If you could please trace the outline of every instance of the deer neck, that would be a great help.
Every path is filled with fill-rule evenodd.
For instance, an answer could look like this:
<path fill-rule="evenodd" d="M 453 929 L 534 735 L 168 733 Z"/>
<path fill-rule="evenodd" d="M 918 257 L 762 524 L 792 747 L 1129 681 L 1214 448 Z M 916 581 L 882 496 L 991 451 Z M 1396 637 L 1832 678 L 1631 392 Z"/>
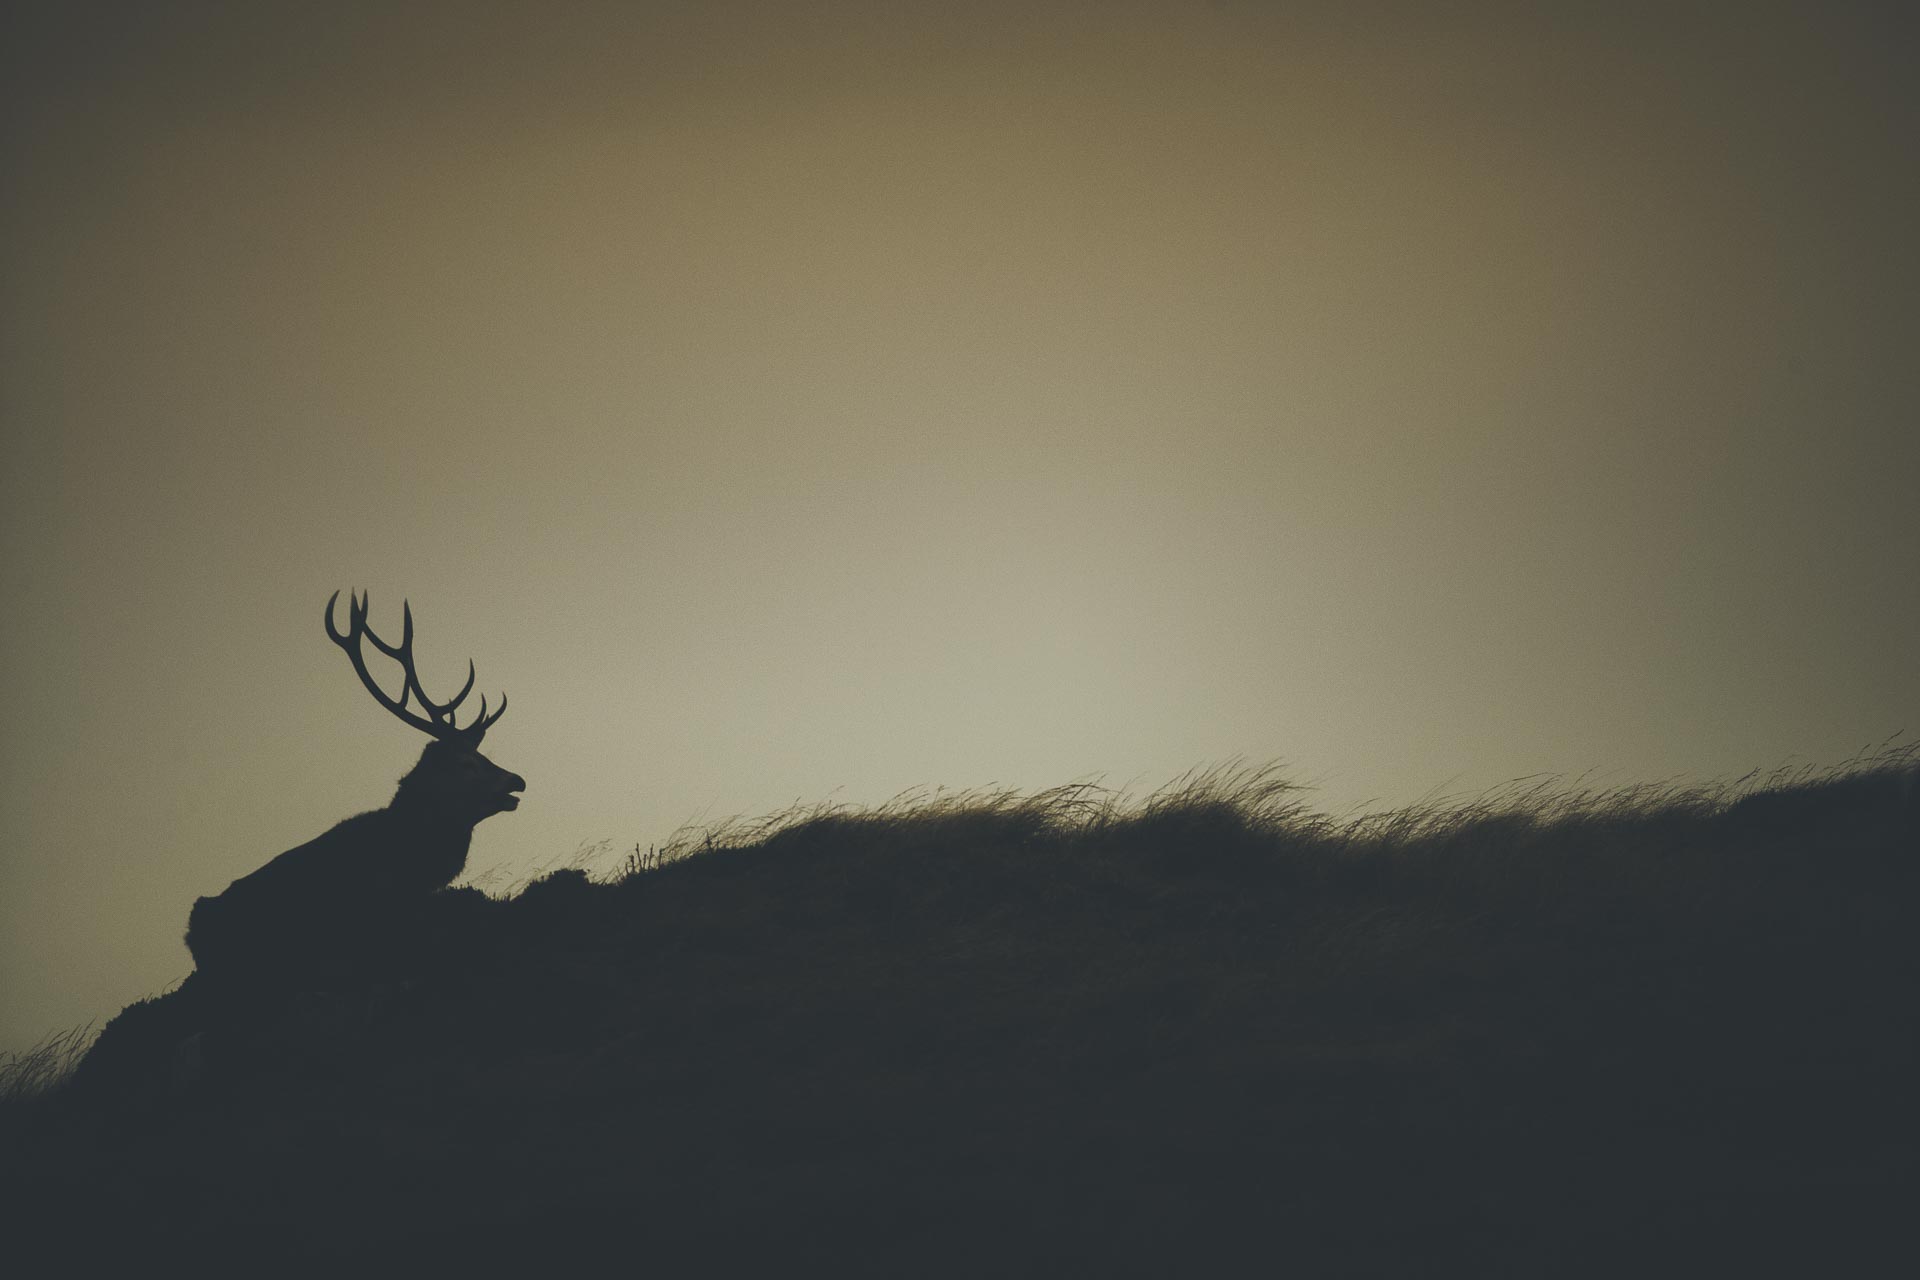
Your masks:
<path fill-rule="evenodd" d="M 471 841 L 474 822 L 453 816 L 433 806 L 422 804 L 403 794 L 395 797 L 389 812 L 422 873 L 421 878 L 437 888 L 449 883 L 463 871 Z"/>
<path fill-rule="evenodd" d="M 476 821 L 450 814 L 440 807 L 411 801 L 409 797 L 397 797 L 388 807 L 398 825 L 420 838 L 438 840 L 457 839 L 462 842 L 469 841 Z"/>

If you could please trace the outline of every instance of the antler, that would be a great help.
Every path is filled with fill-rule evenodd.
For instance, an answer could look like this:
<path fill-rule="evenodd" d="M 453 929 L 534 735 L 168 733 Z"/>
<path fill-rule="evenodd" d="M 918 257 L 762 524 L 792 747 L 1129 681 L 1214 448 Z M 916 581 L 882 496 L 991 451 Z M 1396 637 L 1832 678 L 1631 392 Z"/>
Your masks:
<path fill-rule="evenodd" d="M 404 722 L 439 739 L 463 738 L 476 746 L 490 726 L 504 714 L 508 701 L 503 693 L 499 707 L 489 716 L 486 697 L 483 693 L 478 718 L 463 728 L 456 724 L 455 711 L 474 686 L 475 672 L 470 658 L 467 681 L 459 693 L 446 703 L 436 703 L 425 694 L 416 671 L 411 650 L 413 631 L 410 604 L 403 602 L 403 636 L 398 646 L 388 644 L 367 627 L 370 593 L 350 593 L 348 634 L 342 635 L 334 626 L 334 612 L 338 591 L 328 599 L 324 621 L 329 638 L 346 651 L 359 678 L 382 706 Z M 382 653 L 401 662 L 405 677 L 399 701 L 389 698 L 367 669 L 360 642 L 364 636 Z M 426 714 L 422 715 L 408 709 L 409 697 L 417 700 Z"/>

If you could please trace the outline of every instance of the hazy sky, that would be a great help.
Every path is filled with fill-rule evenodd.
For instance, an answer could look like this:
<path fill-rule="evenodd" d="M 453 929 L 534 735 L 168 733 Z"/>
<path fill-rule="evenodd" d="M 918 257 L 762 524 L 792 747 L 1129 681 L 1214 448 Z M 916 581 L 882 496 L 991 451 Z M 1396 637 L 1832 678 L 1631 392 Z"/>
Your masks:
<path fill-rule="evenodd" d="M 1226 758 L 1289 760 L 1327 808 L 1399 803 L 1545 771 L 1623 782 L 1834 760 L 1919 723 L 1919 180 L 1914 39 L 1871 5 L 1058 3 L 325 3 L 12 4 L 6 37 L 0 324 L 0 693 L 0 1049 L 112 1012 L 188 970 L 181 934 L 191 901 L 389 794 L 424 740 L 377 709 L 320 628 L 329 592 L 370 587 L 379 629 L 412 598 L 423 676 L 444 693 L 474 658 L 482 690 L 512 695 L 488 753 L 529 780 L 525 806 L 480 827 L 470 867 L 513 875 L 597 840 L 656 842 L 684 821 L 825 799 L 875 803 L 914 785 L 1043 787 L 1093 775 L 1146 788 Z"/>

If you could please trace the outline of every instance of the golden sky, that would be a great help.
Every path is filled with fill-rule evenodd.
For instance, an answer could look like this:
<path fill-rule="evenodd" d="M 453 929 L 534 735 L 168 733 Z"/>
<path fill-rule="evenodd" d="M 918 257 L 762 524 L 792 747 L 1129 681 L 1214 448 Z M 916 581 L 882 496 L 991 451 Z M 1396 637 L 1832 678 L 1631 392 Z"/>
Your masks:
<path fill-rule="evenodd" d="M 682 822 L 823 799 L 875 803 L 913 785 L 1042 787 L 1089 776 L 1147 787 L 1223 759 L 1287 760 L 1328 809 L 1401 803 L 1548 771 L 1619 783 L 1835 760 L 1919 723 L 1918 165 L 1911 36 L 1876 4 L 646 3 L 18 3 L 8 10 L 0 187 L 0 675 L 0 1048 L 111 1012 L 183 975 L 190 902 L 389 794 L 422 740 L 373 706 L 319 625 L 330 592 L 370 587 L 379 629 L 413 601 L 423 676 L 444 691 L 473 657 L 482 689 L 513 696 L 487 750 L 530 782 L 523 809 L 480 827 L 470 867 L 513 875 L 597 840 L 656 842 Z"/>

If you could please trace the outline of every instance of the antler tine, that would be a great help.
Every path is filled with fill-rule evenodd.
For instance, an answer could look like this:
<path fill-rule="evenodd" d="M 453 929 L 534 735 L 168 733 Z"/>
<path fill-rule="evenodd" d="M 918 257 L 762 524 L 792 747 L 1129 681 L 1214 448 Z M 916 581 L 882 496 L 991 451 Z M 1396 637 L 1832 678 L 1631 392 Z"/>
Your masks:
<path fill-rule="evenodd" d="M 338 591 L 329 599 L 326 615 L 326 629 L 330 639 L 346 651 L 358 677 L 380 704 L 402 721 L 436 738 L 446 738 L 454 731 L 450 722 L 421 716 L 409 710 L 406 705 L 409 693 L 418 697 L 430 714 L 435 708 L 421 690 L 411 655 L 412 630 L 410 608 L 406 610 L 402 643 L 397 647 L 388 645 L 367 626 L 371 593 L 350 595 L 349 632 L 343 636 L 333 625 L 333 611 Z M 362 638 L 370 639 L 378 650 L 402 663 L 406 675 L 398 701 L 389 697 L 367 669 L 360 643 Z"/>
<path fill-rule="evenodd" d="M 416 697 L 429 717 L 437 723 L 442 720 L 440 710 L 427 696 L 416 672 L 411 648 L 414 630 L 409 601 L 403 600 L 403 636 L 398 646 L 390 645 L 368 627 L 365 633 L 378 650 L 402 664 L 404 677 L 399 703 L 404 709 L 410 696 Z M 363 599 L 362 616 L 364 620 L 370 606 L 370 590 Z"/>
<path fill-rule="evenodd" d="M 397 649 L 388 647 L 376 640 L 384 652 L 402 662 L 406 678 L 402 699 L 403 704 L 408 694 L 416 697 L 428 715 L 437 722 L 443 722 L 451 726 L 452 717 L 449 713 L 457 706 L 466 693 L 466 688 L 450 702 L 443 704 L 437 703 L 427 695 L 417 673 L 412 655 L 413 625 L 409 601 L 403 600 L 403 637 Z M 473 680 L 471 659 L 468 689 Z"/>
<path fill-rule="evenodd" d="M 469 674 L 462 689 L 446 703 L 435 703 L 427 699 L 416 684 L 414 691 L 432 713 L 451 717 L 451 713 L 460 705 L 473 688 L 475 681 L 475 669 L 471 658 L 469 664 Z"/>
<path fill-rule="evenodd" d="M 353 642 L 364 629 L 365 611 L 358 593 L 350 594 L 349 607 L 349 632 L 343 635 L 333 624 L 338 595 L 337 589 L 330 597 L 325 610 L 325 624 L 328 635 L 336 644 L 345 645 Z"/>
<path fill-rule="evenodd" d="M 368 635 L 383 652 L 401 662 L 405 677 L 401 699 L 403 707 L 410 695 L 417 700 L 430 719 L 450 730 L 456 727 L 452 713 L 471 689 L 475 679 L 472 661 L 466 686 L 448 702 L 438 703 L 425 693 L 423 682 L 418 675 L 412 650 L 414 630 L 409 601 L 403 600 L 403 635 L 398 647 L 388 645 L 369 630 Z"/>
<path fill-rule="evenodd" d="M 489 714 L 484 694 L 477 719 L 463 729 L 457 723 L 455 712 L 475 686 L 476 670 L 470 658 L 468 676 L 460 691 L 445 703 L 436 702 L 426 694 L 418 675 L 411 648 L 414 634 L 410 603 L 403 600 L 403 634 L 398 646 L 387 644 L 368 625 L 371 592 L 350 594 L 348 634 L 342 635 L 335 627 L 333 619 L 338 591 L 329 598 L 324 620 L 329 639 L 347 651 L 358 676 L 384 707 L 407 723 L 439 739 L 459 736 L 477 744 L 488 728 L 505 712 L 507 699 L 503 693 L 498 709 Z M 405 679 L 398 700 L 388 697 L 367 670 L 359 641 L 367 638 L 382 653 L 401 662 Z M 425 715 L 416 714 L 407 707 L 409 698 L 417 699 Z"/>
<path fill-rule="evenodd" d="M 425 710 L 438 722 L 444 724 L 449 731 L 462 731 L 457 724 L 456 709 L 471 690 L 474 683 L 473 665 L 470 659 L 470 672 L 466 684 L 454 698 L 445 703 L 434 702 L 423 691 L 416 676 L 409 675 L 413 682 L 410 687 L 413 693 L 423 705 Z"/>
<path fill-rule="evenodd" d="M 407 663 L 411 648 L 413 629 L 409 605 L 403 601 L 403 638 L 397 647 L 388 643 L 366 626 L 370 605 L 370 594 L 361 600 L 360 619 L 364 630 L 377 649 L 388 656 Z"/>
<path fill-rule="evenodd" d="M 503 693 L 499 707 L 489 714 L 487 710 L 487 699 L 483 693 L 478 717 L 461 732 L 471 736 L 473 741 L 478 742 L 490 726 L 504 714 L 507 706 L 507 696 Z"/>

